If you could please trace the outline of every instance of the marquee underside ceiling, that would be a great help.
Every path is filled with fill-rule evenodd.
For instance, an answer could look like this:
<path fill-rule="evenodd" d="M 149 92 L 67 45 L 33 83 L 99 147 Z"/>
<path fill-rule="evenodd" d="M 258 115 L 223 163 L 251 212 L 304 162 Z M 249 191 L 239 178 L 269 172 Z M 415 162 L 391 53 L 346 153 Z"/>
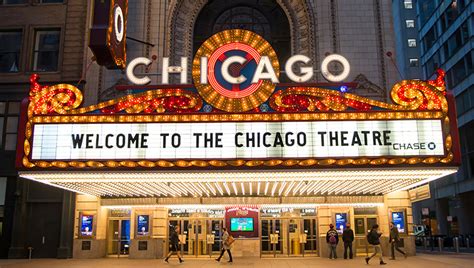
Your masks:
<path fill-rule="evenodd" d="M 63 172 L 59 171 L 39 172 L 25 171 L 20 173 L 21 177 L 33 180 L 79 193 L 104 197 L 248 197 L 299 197 L 322 196 L 375 195 L 381 195 L 400 190 L 410 189 L 456 172 L 457 167 L 450 168 L 439 168 L 375 169 L 300 171 L 271 171 L 245 172 L 227 171 L 205 172 L 194 171 L 156 172 L 124 171 L 89 172 Z"/>

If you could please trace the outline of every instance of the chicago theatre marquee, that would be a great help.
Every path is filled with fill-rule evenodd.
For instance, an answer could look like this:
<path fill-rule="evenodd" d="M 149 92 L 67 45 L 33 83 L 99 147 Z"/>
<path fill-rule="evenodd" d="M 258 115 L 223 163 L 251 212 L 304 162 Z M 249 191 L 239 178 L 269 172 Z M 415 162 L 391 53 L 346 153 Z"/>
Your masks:
<path fill-rule="evenodd" d="M 105 11 L 111 14 L 108 28 L 92 28 L 90 46 L 99 64 L 112 68 L 124 69 L 132 86 L 130 95 L 89 106 L 81 106 L 83 95 L 75 86 L 67 84 L 43 86 L 38 75 L 32 75 L 29 100 L 23 106 L 18 142 L 17 166 L 21 177 L 77 192 L 73 257 L 80 258 L 127 255 L 134 258 L 160 258 L 168 249 L 166 245 L 170 226 L 181 225 L 181 252 L 188 256 L 211 256 L 220 250 L 220 228 L 226 226 L 237 239 L 234 250 L 236 256 L 310 256 L 326 254 L 325 234 L 331 222 L 340 230 L 350 222 L 356 234 L 357 254 L 367 254 L 365 233 L 376 222 L 384 232 L 383 245 L 387 248 L 388 222 L 395 222 L 404 240 L 405 249 L 415 254 L 411 202 L 413 195 L 422 193 L 425 183 L 456 172 L 460 161 L 455 109 L 452 96 L 446 91 L 443 70 L 438 70 L 438 79 L 427 81 L 400 81 L 390 91 L 391 102 L 381 102 L 344 91 L 351 83 L 343 83 L 351 66 L 343 56 L 335 54 L 326 57 L 319 68 L 329 83 L 321 86 L 307 83 L 314 74 L 306 55 L 293 55 L 281 65 L 272 46 L 262 37 L 250 31 L 236 29 L 219 32 L 201 44 L 189 67 L 184 57 L 180 66 L 171 66 L 167 58 L 162 60 L 162 82 L 152 87 L 148 75 L 137 70 L 152 63 L 150 59 L 141 57 L 127 61 L 125 51 L 126 1 L 117 1 L 117 5 Z M 339 62 L 344 70 L 338 74 L 331 73 L 326 66 L 333 61 Z M 181 84 L 169 84 L 169 76 L 180 77 Z M 186 84 L 188 69 L 192 75 L 193 85 Z M 290 83 L 280 83 L 283 77 Z"/>

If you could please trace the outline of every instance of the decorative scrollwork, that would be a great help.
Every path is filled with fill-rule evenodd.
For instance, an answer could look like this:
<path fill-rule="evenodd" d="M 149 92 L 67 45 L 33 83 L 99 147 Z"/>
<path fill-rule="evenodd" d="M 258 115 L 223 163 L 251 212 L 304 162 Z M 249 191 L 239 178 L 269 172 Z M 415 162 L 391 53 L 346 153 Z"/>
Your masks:
<path fill-rule="evenodd" d="M 348 93 L 343 93 L 333 90 L 311 87 L 293 87 L 278 91 L 270 99 L 270 105 L 275 111 L 282 112 L 297 112 L 308 111 L 312 112 L 317 111 L 325 112 L 330 110 L 335 111 L 346 111 L 349 107 L 355 110 L 359 110 L 363 111 L 372 110 L 374 107 L 391 110 L 440 110 L 447 113 L 448 105 L 445 95 L 444 78 L 444 72 L 438 69 L 438 77 L 434 80 L 427 81 L 411 80 L 405 80 L 395 85 L 392 89 L 390 94 L 392 99 L 395 104 L 386 103 L 373 100 Z"/>
<path fill-rule="evenodd" d="M 443 112 L 447 112 L 448 106 L 445 96 L 446 93 L 444 83 L 444 71 L 438 69 L 438 77 L 434 80 L 429 81 L 411 80 L 405 80 L 398 83 L 392 88 L 391 95 L 393 101 L 403 107 L 409 110 L 442 110 Z"/>
<path fill-rule="evenodd" d="M 60 84 L 52 86 L 42 86 L 38 83 L 39 77 L 37 74 L 33 74 L 30 78 L 31 85 L 30 92 L 30 102 L 28 112 L 29 117 L 35 115 L 56 113 L 61 114 L 66 114 L 70 111 L 76 109 L 82 103 L 83 97 L 81 92 L 77 87 L 67 84 Z"/>
<path fill-rule="evenodd" d="M 201 109 L 203 103 L 201 98 L 195 93 L 187 90 L 179 89 L 157 89 L 138 94 L 126 96 L 110 102 L 108 102 L 109 106 L 101 108 L 101 112 L 107 114 L 114 114 L 123 111 L 130 114 L 142 113 L 149 114 L 154 112 L 159 113 L 169 112 L 178 113 L 195 112 Z"/>

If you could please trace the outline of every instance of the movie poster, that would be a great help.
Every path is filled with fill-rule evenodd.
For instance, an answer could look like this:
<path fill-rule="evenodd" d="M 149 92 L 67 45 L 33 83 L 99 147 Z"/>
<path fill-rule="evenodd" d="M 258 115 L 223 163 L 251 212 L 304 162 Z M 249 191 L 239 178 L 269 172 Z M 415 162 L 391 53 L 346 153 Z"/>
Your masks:
<path fill-rule="evenodd" d="M 404 212 L 392 212 L 392 221 L 397 228 L 400 233 L 404 233 L 405 231 L 405 225 Z"/>
<path fill-rule="evenodd" d="M 342 234 L 345 227 L 348 219 L 347 218 L 347 213 L 336 213 L 335 215 L 336 229 L 339 234 Z"/>
<path fill-rule="evenodd" d="M 137 234 L 140 236 L 147 236 L 149 233 L 149 215 L 138 215 L 137 220 Z"/>
<path fill-rule="evenodd" d="M 81 236 L 92 236 L 93 232 L 93 220 L 94 216 L 92 215 L 82 215 L 81 218 L 81 226 L 80 230 Z"/>

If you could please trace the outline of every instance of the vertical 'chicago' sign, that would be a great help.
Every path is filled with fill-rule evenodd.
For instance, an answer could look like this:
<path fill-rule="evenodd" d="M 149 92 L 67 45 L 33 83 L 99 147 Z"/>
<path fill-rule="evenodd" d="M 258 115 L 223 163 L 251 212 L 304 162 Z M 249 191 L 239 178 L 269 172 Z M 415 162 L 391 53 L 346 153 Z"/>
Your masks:
<path fill-rule="evenodd" d="M 90 32 L 89 48 L 91 49 L 96 58 L 98 64 L 109 69 L 124 69 L 126 65 L 126 30 L 128 7 L 128 0 L 94 0 L 93 19 L 92 26 Z"/>

